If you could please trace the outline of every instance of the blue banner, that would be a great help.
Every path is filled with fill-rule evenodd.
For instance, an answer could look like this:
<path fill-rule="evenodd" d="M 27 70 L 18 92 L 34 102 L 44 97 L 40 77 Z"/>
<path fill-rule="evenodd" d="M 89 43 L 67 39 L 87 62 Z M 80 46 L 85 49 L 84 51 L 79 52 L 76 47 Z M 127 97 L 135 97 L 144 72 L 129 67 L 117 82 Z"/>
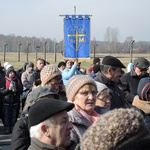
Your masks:
<path fill-rule="evenodd" d="M 90 19 L 89 15 L 65 15 L 64 20 L 64 57 L 69 58 L 89 58 L 90 56 Z"/>

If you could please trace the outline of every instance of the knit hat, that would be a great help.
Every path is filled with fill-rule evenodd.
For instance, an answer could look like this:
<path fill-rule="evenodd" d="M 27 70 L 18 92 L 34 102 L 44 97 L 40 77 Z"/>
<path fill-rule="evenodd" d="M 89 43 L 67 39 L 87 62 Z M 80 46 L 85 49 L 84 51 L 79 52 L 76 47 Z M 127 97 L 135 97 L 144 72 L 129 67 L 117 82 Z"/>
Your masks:
<path fill-rule="evenodd" d="M 140 80 L 140 81 L 138 85 L 137 92 L 138 95 L 141 100 L 145 100 L 150 101 L 150 98 L 149 100 L 147 96 L 150 89 L 150 77 L 145 77 L 141 79 Z"/>
<path fill-rule="evenodd" d="M 42 82 L 42 85 L 44 85 L 49 81 L 53 79 L 53 78 L 57 76 L 61 76 L 61 72 L 59 71 L 58 67 L 57 67 L 53 65 L 48 65 L 44 66 L 45 67 L 41 70 L 40 74 L 40 78 Z"/>
<path fill-rule="evenodd" d="M 99 96 L 102 91 L 106 89 L 108 89 L 108 87 L 104 84 L 97 81 L 95 81 L 97 86 L 97 90 L 98 90 L 97 96 Z"/>
<path fill-rule="evenodd" d="M 48 86 L 40 86 L 34 89 L 28 94 L 27 99 L 28 102 L 31 103 L 37 100 L 38 99 L 42 98 L 42 97 L 50 95 L 54 95 L 55 99 L 59 99 L 60 98 L 58 94 L 51 88 Z"/>
<path fill-rule="evenodd" d="M 7 62 L 5 62 L 3 66 L 4 66 L 5 69 L 6 67 L 9 63 Z"/>
<path fill-rule="evenodd" d="M 30 62 L 26 65 L 26 69 L 28 69 L 30 67 L 34 68 L 34 64 L 31 62 Z"/>
<path fill-rule="evenodd" d="M 61 112 L 66 111 L 70 111 L 74 106 L 74 104 L 72 103 L 67 102 L 53 99 L 47 98 L 43 98 L 42 100 L 37 102 L 33 105 L 30 107 L 29 112 L 29 122 L 30 126 L 34 126 L 44 121 L 54 115 Z"/>
<path fill-rule="evenodd" d="M 149 61 L 143 57 L 140 57 L 134 60 L 134 65 L 141 69 L 145 69 L 149 67 L 150 65 Z"/>
<path fill-rule="evenodd" d="M 140 138 L 141 139 L 147 135 L 149 134 L 149 132 L 147 128 L 145 126 L 143 117 L 139 111 L 135 111 L 134 109 L 125 109 L 121 108 L 119 109 L 115 109 L 106 113 L 107 114 L 102 115 L 100 119 L 93 123 L 85 133 L 83 136 L 81 149 L 84 150 L 96 150 L 94 149 L 101 150 L 108 150 L 113 148 L 114 147 L 118 146 L 118 147 L 131 142 L 135 142 L 136 140 Z"/>
<path fill-rule="evenodd" d="M 14 69 L 13 65 L 11 64 L 7 64 L 5 68 L 7 71 L 9 68 L 13 68 Z"/>
<path fill-rule="evenodd" d="M 66 95 L 68 100 L 71 101 L 72 101 L 75 95 L 79 90 L 80 88 L 87 84 L 91 84 L 95 86 L 95 87 L 97 91 L 97 87 L 94 78 L 93 80 L 90 76 L 86 75 L 74 75 L 74 76 L 70 78 L 66 85 Z"/>
<path fill-rule="evenodd" d="M 93 60 L 93 64 L 97 64 L 95 63 L 100 62 L 100 59 L 97 57 L 96 56 Z"/>
<path fill-rule="evenodd" d="M 103 66 L 104 65 L 107 65 L 114 66 L 122 68 L 126 68 L 121 62 L 120 60 L 115 57 L 111 56 L 105 56 L 102 61 Z"/>

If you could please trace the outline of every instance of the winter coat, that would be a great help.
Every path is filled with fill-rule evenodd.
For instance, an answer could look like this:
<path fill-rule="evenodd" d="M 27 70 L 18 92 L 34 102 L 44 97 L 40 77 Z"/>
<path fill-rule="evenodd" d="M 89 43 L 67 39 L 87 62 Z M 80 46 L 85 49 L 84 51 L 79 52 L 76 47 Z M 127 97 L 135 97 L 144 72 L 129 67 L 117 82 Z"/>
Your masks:
<path fill-rule="evenodd" d="M 22 113 L 19 120 L 16 123 L 13 130 L 11 141 L 11 149 L 14 150 L 27 150 L 30 145 L 31 140 L 30 137 L 29 129 L 28 120 L 28 111 L 26 111 Z"/>
<path fill-rule="evenodd" d="M 30 73 L 27 69 L 26 71 L 22 73 L 21 77 L 21 81 L 23 86 L 23 90 L 31 89 L 29 90 L 31 90 L 33 86 L 33 79 L 31 77 L 33 73 L 33 71 L 31 72 Z"/>
<path fill-rule="evenodd" d="M 7 104 L 11 105 L 15 104 L 19 104 L 20 100 L 20 95 L 22 92 L 22 87 L 20 81 L 16 78 L 11 79 L 15 82 L 15 83 L 17 91 L 15 92 L 9 90 L 10 83 L 11 83 L 10 79 L 6 76 L 5 77 L 5 87 L 3 87 L 0 91 L 0 93 L 4 96 L 3 103 L 3 104 Z"/>
<path fill-rule="evenodd" d="M 137 94 L 137 89 L 139 82 L 140 81 L 141 77 L 137 76 L 133 68 L 131 71 L 125 74 L 120 78 L 122 89 L 125 94 L 125 100 L 126 100 L 131 103 L 132 103 L 133 99 Z M 146 75 L 141 78 L 146 77 L 149 76 L 148 74 L 144 74 Z"/>
<path fill-rule="evenodd" d="M 106 85 L 110 90 L 110 94 L 111 98 L 110 97 L 111 103 L 110 109 L 121 108 L 125 108 L 124 94 L 120 89 L 117 84 L 112 81 L 106 77 L 100 72 L 98 72 L 97 76 L 94 78 L 95 80 Z"/>
<path fill-rule="evenodd" d="M 99 114 L 103 115 L 103 114 L 107 113 L 110 109 L 106 107 L 95 106 L 94 110 Z"/>
<path fill-rule="evenodd" d="M 67 69 L 67 68 L 62 71 L 62 76 L 63 84 L 66 85 L 66 84 L 71 77 L 74 76 L 77 69 L 77 65 L 75 64 L 70 68 L 72 69 Z M 82 72 L 78 73 L 81 74 L 81 73 Z"/>
<path fill-rule="evenodd" d="M 77 144 L 76 143 L 72 141 L 70 146 L 67 148 L 66 149 L 61 147 L 56 147 L 52 145 L 49 145 L 39 141 L 38 139 L 32 138 L 31 140 L 31 144 L 29 148 L 27 149 L 30 150 L 73 150 L 77 149 L 76 146 Z"/>
<path fill-rule="evenodd" d="M 140 100 L 146 100 L 150 101 L 150 100 L 147 99 L 147 93 L 150 87 L 150 77 L 144 77 L 146 78 L 142 78 L 139 83 L 138 86 L 137 91 L 138 97 L 139 95 Z M 150 114 L 148 114 L 144 113 L 141 109 L 141 111 L 144 117 L 145 121 L 145 123 L 148 129 L 149 128 L 150 130 Z"/>
<path fill-rule="evenodd" d="M 58 148 L 54 146 L 43 143 L 38 140 L 34 138 L 31 139 L 31 144 L 29 148 L 27 149 L 30 150 L 65 150 L 65 149 L 60 147 Z"/>
<path fill-rule="evenodd" d="M 69 118 L 71 121 L 73 125 L 73 127 L 71 131 L 71 140 L 77 142 L 75 143 L 80 143 L 83 135 L 88 128 L 91 124 L 88 120 L 79 114 L 76 110 L 72 109 L 72 110 L 68 112 Z"/>

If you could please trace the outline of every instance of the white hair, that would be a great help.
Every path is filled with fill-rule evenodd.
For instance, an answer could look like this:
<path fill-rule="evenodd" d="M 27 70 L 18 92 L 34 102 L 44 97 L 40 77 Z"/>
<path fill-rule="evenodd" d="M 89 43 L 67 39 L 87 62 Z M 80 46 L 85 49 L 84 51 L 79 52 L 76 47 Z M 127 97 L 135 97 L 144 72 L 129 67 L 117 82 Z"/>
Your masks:
<path fill-rule="evenodd" d="M 48 127 L 55 125 L 54 124 L 54 117 L 51 117 L 46 120 L 36 125 L 31 127 L 30 130 L 30 137 L 33 138 L 40 139 L 41 138 L 43 133 L 42 134 L 41 126 L 44 125 Z"/>

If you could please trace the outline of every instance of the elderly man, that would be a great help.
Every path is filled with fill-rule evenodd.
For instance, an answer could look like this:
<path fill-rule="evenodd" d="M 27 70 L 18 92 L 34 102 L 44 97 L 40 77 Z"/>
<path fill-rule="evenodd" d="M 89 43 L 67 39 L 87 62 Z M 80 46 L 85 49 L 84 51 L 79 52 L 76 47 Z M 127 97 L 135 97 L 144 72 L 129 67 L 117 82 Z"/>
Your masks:
<path fill-rule="evenodd" d="M 105 56 L 102 61 L 101 70 L 101 72 L 98 72 L 97 76 L 94 79 L 99 82 L 105 84 L 110 90 L 110 94 L 111 98 L 110 96 L 111 104 L 110 109 L 118 108 L 122 108 L 125 107 L 125 104 L 123 92 L 120 90 L 117 84 L 118 84 L 118 79 L 120 78 L 121 74 L 121 68 L 125 68 L 125 67 L 120 61 L 120 60 L 115 57 L 111 56 Z"/>
<path fill-rule="evenodd" d="M 134 60 L 134 65 L 130 72 L 127 73 L 122 76 L 120 80 L 121 80 L 122 86 L 122 88 L 126 96 L 125 95 L 125 100 L 126 100 L 130 103 L 132 103 L 134 99 L 134 98 L 137 94 L 137 89 L 139 82 L 141 78 L 149 76 L 149 74 L 147 73 L 149 65 L 150 65 L 148 60 L 143 57 L 140 57 Z"/>
<path fill-rule="evenodd" d="M 70 123 L 69 118 L 67 112 L 68 111 L 70 111 L 74 106 L 74 104 L 67 102 L 52 99 L 46 98 L 42 100 L 37 102 L 30 108 L 29 113 L 29 123 L 31 127 L 30 130 L 31 144 L 28 150 L 32 150 L 34 149 L 39 150 L 43 149 L 52 150 L 57 150 L 57 149 L 61 150 L 70 149 L 74 149 L 75 147 L 75 143 L 72 143 L 70 139 L 70 131 L 73 127 L 71 121 Z"/>

